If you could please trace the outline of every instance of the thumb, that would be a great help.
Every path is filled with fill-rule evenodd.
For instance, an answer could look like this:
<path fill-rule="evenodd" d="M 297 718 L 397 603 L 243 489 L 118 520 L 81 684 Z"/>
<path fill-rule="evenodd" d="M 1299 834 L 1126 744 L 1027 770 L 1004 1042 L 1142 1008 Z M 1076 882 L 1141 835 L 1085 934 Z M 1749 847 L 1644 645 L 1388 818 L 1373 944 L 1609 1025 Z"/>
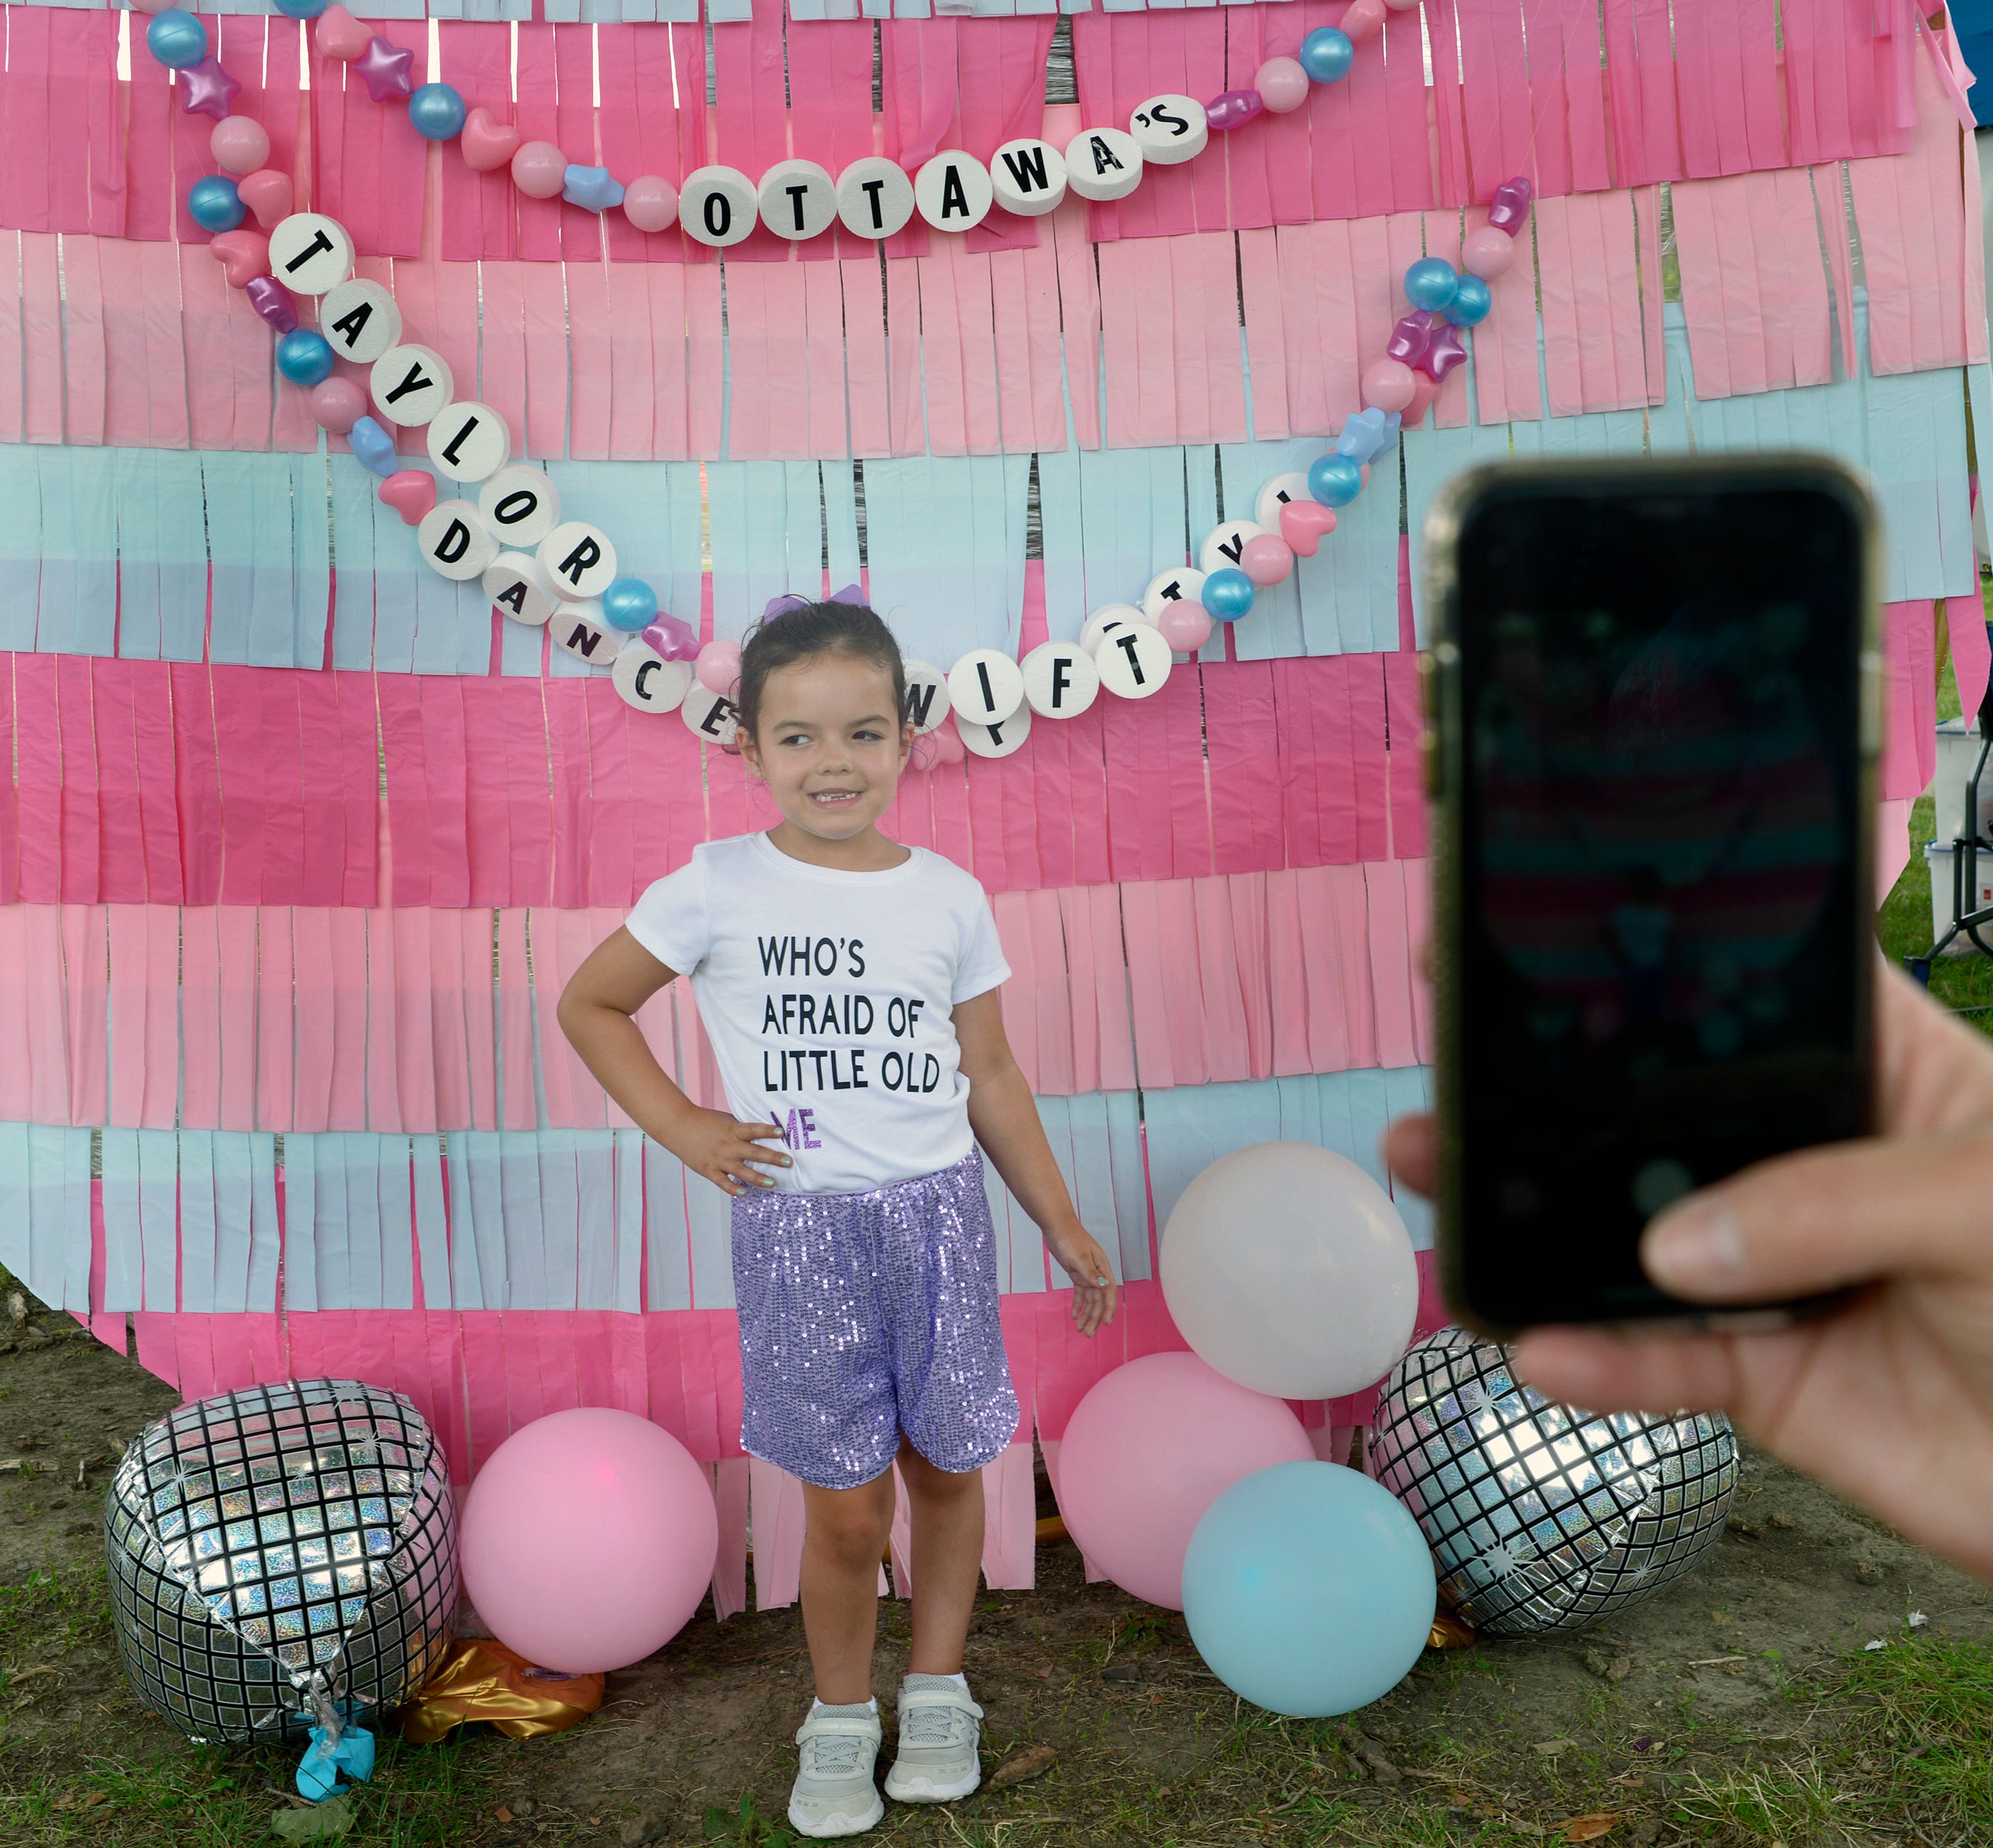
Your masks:
<path fill-rule="evenodd" d="M 1993 1191 L 1993 1136 L 1977 1130 L 1926 1138 L 1861 1141 L 1806 1151 L 1763 1163 L 1673 1206 L 1649 1226 L 1641 1249 L 1644 1266 L 1656 1284 L 1686 1300 L 1717 1303 L 1779 1301 L 1898 1275 L 1936 1281 L 1984 1280 L 1993 1270 L 1993 1255 L 1984 1235 L 1985 1201 Z"/>

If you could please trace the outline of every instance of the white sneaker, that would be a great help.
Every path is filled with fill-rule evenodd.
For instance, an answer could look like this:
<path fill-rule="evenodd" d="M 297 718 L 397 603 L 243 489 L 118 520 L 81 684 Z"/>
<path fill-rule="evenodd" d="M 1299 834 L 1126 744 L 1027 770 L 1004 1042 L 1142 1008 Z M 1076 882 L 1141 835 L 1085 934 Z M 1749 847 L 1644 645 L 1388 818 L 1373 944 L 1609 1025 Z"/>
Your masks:
<path fill-rule="evenodd" d="M 884 1781 L 887 1795 L 905 1802 L 948 1802 L 969 1795 L 980 1784 L 979 1723 L 984 1712 L 951 1677 L 911 1673 L 903 1681 L 898 1702 L 899 1744 L 896 1759 Z"/>
<path fill-rule="evenodd" d="M 873 1781 L 876 1758 L 883 1734 L 879 1716 L 868 1703 L 815 1706 L 795 1736 L 801 1757 L 787 1812 L 790 1825 L 801 1834 L 814 1839 L 857 1835 L 871 1829 L 883 1818 L 885 1807 Z"/>

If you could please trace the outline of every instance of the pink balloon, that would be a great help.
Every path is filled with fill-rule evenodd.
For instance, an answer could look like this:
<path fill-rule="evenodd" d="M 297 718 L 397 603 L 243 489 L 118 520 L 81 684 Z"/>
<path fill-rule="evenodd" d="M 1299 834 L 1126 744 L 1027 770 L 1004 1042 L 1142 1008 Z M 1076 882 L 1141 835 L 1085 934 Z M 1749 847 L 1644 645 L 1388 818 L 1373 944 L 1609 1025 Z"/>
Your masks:
<path fill-rule="evenodd" d="M 1339 28 L 1352 42 L 1359 43 L 1377 32 L 1383 24 L 1386 12 L 1385 0 L 1354 0 L 1338 23 Z"/>
<path fill-rule="evenodd" d="M 637 177 L 627 184 L 622 203 L 625 217 L 641 231 L 657 232 L 668 229 L 677 222 L 678 191 L 670 182 L 658 176 L 646 174 Z"/>
<path fill-rule="evenodd" d="M 471 1485 L 463 1508 L 460 1549 L 464 1587 L 477 1612 L 501 1641 L 537 1665 L 573 1675 L 626 1667 L 657 1651 L 684 1626 L 703 1598 L 717 1554 L 718 1523 L 710 1484 L 702 1466 L 663 1428 L 622 1410 L 582 1407 L 545 1416 L 516 1431 L 494 1451 Z"/>
<path fill-rule="evenodd" d="M 1462 243 L 1461 266 L 1466 272 L 1491 282 L 1506 272 L 1516 258 L 1516 242 L 1508 234 L 1485 225 L 1469 233 Z"/>
<path fill-rule="evenodd" d="M 1246 1475 L 1277 1464 L 1312 1460 L 1314 1453 L 1305 1431 L 1284 1402 L 1232 1383 L 1189 1352 L 1145 1355 L 1110 1371 L 1087 1392 L 1070 1417 L 1059 1451 L 1055 1487 L 1060 1511 L 1082 1553 L 1123 1589 L 1154 1604 L 1181 1611 L 1182 1569 L 1192 1529 L 1218 1496 Z"/>
<path fill-rule="evenodd" d="M 1239 567 L 1256 586 L 1265 587 L 1285 580 L 1293 569 L 1294 554 L 1291 547 L 1277 533 L 1264 532 L 1247 538 L 1241 549 Z"/>
<path fill-rule="evenodd" d="M 1273 113 L 1288 113 L 1296 109 L 1306 101 L 1311 86 L 1304 68 L 1291 56 L 1277 56 L 1263 62 L 1255 77 L 1253 87 L 1260 92 L 1266 111 Z"/>
<path fill-rule="evenodd" d="M 371 408 L 367 393 L 357 381 L 343 375 L 334 375 L 312 388 L 309 400 L 313 419 L 320 426 L 335 433 L 344 433 Z"/>
<path fill-rule="evenodd" d="M 520 146 L 511 159 L 511 172 L 514 185 L 521 193 L 532 198 L 545 199 L 557 196 L 563 190 L 567 161 L 561 149 L 545 141 L 531 141 Z"/>
<path fill-rule="evenodd" d="M 1361 388 L 1365 404 L 1385 412 L 1401 411 L 1410 402 L 1416 384 L 1413 369 L 1397 360 L 1385 357 L 1373 362 L 1362 374 Z"/>
<path fill-rule="evenodd" d="M 740 644 L 728 640 L 716 640 L 705 644 L 696 658 L 696 677 L 700 685 L 724 697 L 731 699 L 739 690 L 742 657 Z"/>
<path fill-rule="evenodd" d="M 210 134 L 210 151 L 217 164 L 229 173 L 242 176 L 262 169 L 270 157 L 272 143 L 267 131 L 254 118 L 244 116 L 228 116 L 217 123 Z"/>
<path fill-rule="evenodd" d="M 1194 654 L 1204 647 L 1213 631 L 1213 621 L 1200 602 L 1185 599 L 1167 599 L 1155 626 L 1175 652 Z"/>

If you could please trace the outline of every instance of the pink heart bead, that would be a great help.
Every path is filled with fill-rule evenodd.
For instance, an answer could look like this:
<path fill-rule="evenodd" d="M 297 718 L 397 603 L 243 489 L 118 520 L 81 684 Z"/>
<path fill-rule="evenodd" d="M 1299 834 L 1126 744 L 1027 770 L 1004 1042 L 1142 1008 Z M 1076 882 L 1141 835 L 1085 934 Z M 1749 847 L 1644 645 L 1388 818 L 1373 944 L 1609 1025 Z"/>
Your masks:
<path fill-rule="evenodd" d="M 215 235 L 208 244 L 211 255 L 223 263 L 227 281 L 233 288 L 243 289 L 255 278 L 266 274 L 268 268 L 268 238 L 259 233 L 240 227 Z"/>
<path fill-rule="evenodd" d="M 340 62 L 350 62 L 364 53 L 374 35 L 372 30 L 336 0 L 319 16 L 314 26 L 315 43 L 322 56 Z"/>
<path fill-rule="evenodd" d="M 379 500 L 395 509 L 408 526 L 417 526 L 436 504 L 437 490 L 435 477 L 424 470 L 402 468 L 383 480 L 377 491 Z"/>
<path fill-rule="evenodd" d="M 521 133 L 515 126 L 498 123 L 481 104 L 471 109 L 460 135 L 460 146 L 465 163 L 474 172 L 493 171 L 508 162 L 521 144 Z"/>
<path fill-rule="evenodd" d="M 1317 553 L 1321 539 L 1333 532 L 1338 522 L 1335 511 L 1315 501 L 1296 499 L 1287 501 L 1281 508 L 1279 521 L 1280 535 L 1294 553 L 1301 557 L 1312 557 Z"/>
<path fill-rule="evenodd" d="M 290 175 L 266 167 L 249 173 L 238 182 L 238 194 L 262 228 L 268 231 L 292 212 L 295 191 Z"/>

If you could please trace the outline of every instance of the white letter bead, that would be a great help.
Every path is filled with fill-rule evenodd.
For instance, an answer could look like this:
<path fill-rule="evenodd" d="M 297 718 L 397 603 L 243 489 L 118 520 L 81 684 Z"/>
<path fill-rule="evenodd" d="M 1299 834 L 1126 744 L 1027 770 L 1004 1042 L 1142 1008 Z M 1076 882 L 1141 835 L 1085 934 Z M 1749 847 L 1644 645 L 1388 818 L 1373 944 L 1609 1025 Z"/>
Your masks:
<path fill-rule="evenodd" d="M 1206 573 L 1187 566 L 1163 572 L 1153 579 L 1143 594 L 1141 614 L 1153 624 L 1157 622 L 1171 603 L 1178 601 L 1201 602 Z"/>
<path fill-rule="evenodd" d="M 510 619 L 531 626 L 545 625 L 556 608 L 557 600 L 549 593 L 542 581 L 536 559 L 521 552 L 501 552 L 483 572 L 483 587 L 497 606 Z"/>
<path fill-rule="evenodd" d="M 1021 747 L 1030 734 L 1033 715 L 1028 705 L 1020 705 L 1015 713 L 1006 719 L 986 726 L 957 719 L 957 731 L 966 750 L 981 757 L 995 759 L 1009 757 Z"/>
<path fill-rule="evenodd" d="M 907 690 L 906 718 L 914 724 L 918 735 L 926 735 L 937 729 L 950 713 L 951 705 L 946 676 L 935 665 L 918 658 L 907 658 L 903 662 Z"/>
<path fill-rule="evenodd" d="M 1038 216 L 1051 212 L 1063 200 L 1069 178 L 1061 155 L 1051 145 L 1033 137 L 1007 142 L 996 149 L 989 169 L 995 203 L 1010 212 L 1023 216 Z"/>
<path fill-rule="evenodd" d="M 340 282 L 325 292 L 319 309 L 319 330 L 339 358 L 369 365 L 402 340 L 403 318 L 391 291 L 379 282 L 354 278 Z"/>
<path fill-rule="evenodd" d="M 543 578 L 561 597 L 582 599 L 599 597 L 618 575 L 615 548 L 605 532 L 586 522 L 572 520 L 557 527 L 541 541 L 536 553 Z"/>
<path fill-rule="evenodd" d="M 474 506 L 467 500 L 454 500 L 440 503 L 421 520 L 418 530 L 418 545 L 429 565 L 446 579 L 462 581 L 480 577 L 497 557 L 499 546 Z"/>
<path fill-rule="evenodd" d="M 1140 183 L 1143 156 L 1141 148 L 1132 135 L 1118 128 L 1106 128 L 1085 131 L 1068 144 L 1064 157 L 1072 191 L 1092 201 L 1109 201 L 1126 197 Z"/>
<path fill-rule="evenodd" d="M 1017 661 L 993 648 L 972 651 L 959 659 L 947 676 L 951 703 L 957 718 L 987 726 L 998 723 L 1014 714 L 1024 702 L 1024 681 Z"/>
<path fill-rule="evenodd" d="M 1095 658 L 1102 685 L 1110 692 L 1124 699 L 1143 699 L 1157 692 L 1168 678 L 1174 660 L 1170 644 L 1157 629 L 1147 624 L 1134 624 L 1108 636 Z"/>
<path fill-rule="evenodd" d="M 1049 640 L 1031 651 L 1020 664 L 1027 703 L 1032 712 L 1043 716 L 1059 719 L 1075 718 L 1092 705 L 1101 682 L 1093 658 L 1075 643 Z"/>
<path fill-rule="evenodd" d="M 1165 94 L 1152 97 L 1139 106 L 1130 118 L 1130 132 L 1147 164 L 1174 165 L 1191 159 L 1203 151 L 1208 140 L 1208 118 L 1204 106 L 1185 94 Z"/>
<path fill-rule="evenodd" d="M 1097 662 L 1102 637 L 1122 626 L 1146 621 L 1143 612 L 1128 604 L 1110 604 L 1092 612 L 1083 627 L 1079 640 L 1080 647 Z"/>
<path fill-rule="evenodd" d="M 447 405 L 428 426 L 427 443 L 430 459 L 439 473 L 456 480 L 468 483 L 484 481 L 504 465 L 509 456 L 509 434 L 502 416 L 490 406 L 472 401 L 460 401 Z"/>
<path fill-rule="evenodd" d="M 759 218 L 778 236 L 792 241 L 804 241 L 821 234 L 837 220 L 839 209 L 838 190 L 828 171 L 815 162 L 791 158 L 775 163 L 763 175 L 758 191 Z"/>
<path fill-rule="evenodd" d="M 479 510 L 487 524 L 505 545 L 523 549 L 537 546 L 559 522 L 562 504 L 558 490 L 542 470 L 526 463 L 515 463 L 501 468 L 483 483 L 479 494 Z"/>
<path fill-rule="evenodd" d="M 679 195 L 679 221 L 682 230 L 696 241 L 709 246 L 725 247 L 741 242 L 752 233 L 758 218 L 758 195 L 754 183 L 740 170 L 725 166 L 707 166 L 696 169 L 682 182 Z"/>
<path fill-rule="evenodd" d="M 862 157 L 844 169 L 836 181 L 839 220 L 856 237 L 882 240 L 904 228 L 916 208 L 914 183 L 897 163 L 880 155 Z"/>
<path fill-rule="evenodd" d="M 1199 565 L 1206 575 L 1220 569 L 1239 567 L 1239 558 L 1245 541 L 1266 530 L 1251 521 L 1234 520 L 1222 522 L 1206 537 L 1199 553 Z"/>
<path fill-rule="evenodd" d="M 641 712 L 661 713 L 679 709 L 692 684 L 692 675 L 689 663 L 666 661 L 646 644 L 633 637 L 627 639 L 614 661 L 613 678 L 616 690 L 626 703 Z"/>
<path fill-rule="evenodd" d="M 380 415 L 395 424 L 415 428 L 430 422 L 454 397 L 452 369 L 433 349 L 417 343 L 392 347 L 374 363 L 370 374 L 370 395 Z"/>
<path fill-rule="evenodd" d="M 694 678 L 679 709 L 683 723 L 697 739 L 724 747 L 733 745 L 738 736 L 738 711 L 731 701 L 703 686 Z"/>
<path fill-rule="evenodd" d="M 995 200 L 990 172 L 975 157 L 959 149 L 939 152 L 922 166 L 914 180 L 915 200 L 921 217 L 934 228 L 947 231 L 964 231 L 982 222 Z"/>
<path fill-rule="evenodd" d="M 555 645 L 583 661 L 595 666 L 610 666 L 620 651 L 627 637 L 603 621 L 600 603 L 591 600 L 575 600 L 560 603 L 551 618 L 550 631 Z"/>
<path fill-rule="evenodd" d="M 1263 531 L 1279 532 L 1280 508 L 1290 501 L 1307 501 L 1311 499 L 1306 473 L 1294 471 L 1278 475 L 1263 485 L 1256 502 L 1254 521 Z"/>
<path fill-rule="evenodd" d="M 281 220 L 271 232 L 269 243 L 270 274 L 295 293 L 322 296 L 351 275 L 354 252 L 351 238 L 338 221 L 319 213 L 297 213 Z"/>

